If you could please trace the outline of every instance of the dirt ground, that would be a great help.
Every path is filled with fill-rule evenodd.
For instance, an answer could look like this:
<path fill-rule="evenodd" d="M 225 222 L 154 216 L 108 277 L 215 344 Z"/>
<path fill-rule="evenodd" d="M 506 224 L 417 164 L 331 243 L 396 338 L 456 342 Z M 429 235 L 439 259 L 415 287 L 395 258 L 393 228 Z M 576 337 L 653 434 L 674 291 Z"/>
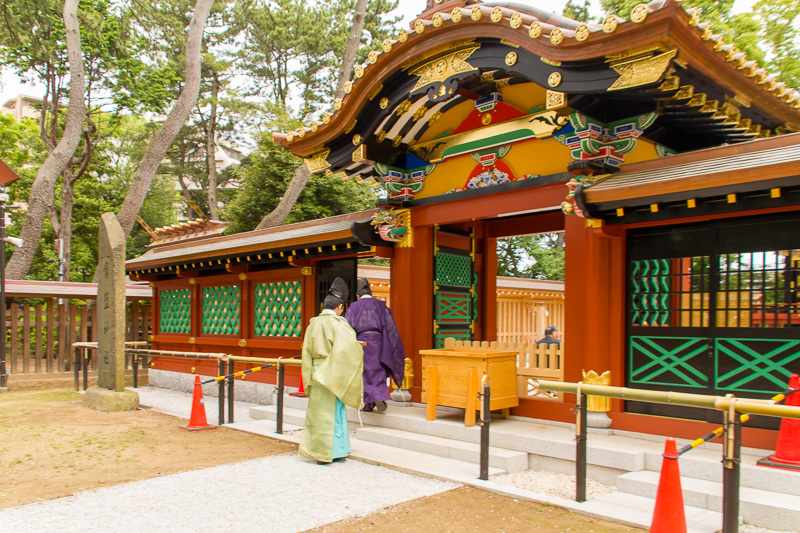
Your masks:
<path fill-rule="evenodd" d="M 0 394 L 0 509 L 67 496 L 90 489 L 293 451 L 297 448 L 291 444 L 226 428 L 192 433 L 178 429 L 187 421 L 148 410 L 117 413 L 103 413 L 82 406 L 81 395 L 62 385 L 58 387 L 32 385 Z M 348 520 L 313 530 L 318 533 L 371 532 L 400 530 L 442 532 L 498 531 L 511 532 L 623 532 L 639 530 L 580 516 L 560 508 L 509 498 L 470 488 L 460 489 L 390 507 L 364 518 Z"/>

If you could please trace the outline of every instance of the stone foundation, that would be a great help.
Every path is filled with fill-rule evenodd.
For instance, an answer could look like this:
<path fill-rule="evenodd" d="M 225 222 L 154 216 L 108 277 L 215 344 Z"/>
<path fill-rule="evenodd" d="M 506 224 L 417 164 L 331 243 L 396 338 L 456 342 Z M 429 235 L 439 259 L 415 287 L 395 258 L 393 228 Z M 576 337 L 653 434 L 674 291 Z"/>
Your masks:
<path fill-rule="evenodd" d="M 264 405 L 271 405 L 275 403 L 275 392 L 277 387 L 274 385 L 243 380 L 240 378 L 235 380 L 234 391 L 234 400 Z M 150 386 L 191 393 L 193 392 L 195 379 L 194 374 L 161 370 L 150 368 L 148 372 L 149 384 Z M 219 383 L 210 383 L 202 386 L 203 397 L 218 397 Z M 285 393 L 295 392 L 297 387 L 285 387 Z M 201 376 L 201 380 L 211 379 L 207 376 Z"/>
<path fill-rule="evenodd" d="M 139 396 L 135 391 L 126 390 L 119 392 L 99 387 L 90 387 L 85 392 L 83 399 L 83 405 L 99 411 L 108 412 L 114 412 L 136 410 L 139 406 Z"/>

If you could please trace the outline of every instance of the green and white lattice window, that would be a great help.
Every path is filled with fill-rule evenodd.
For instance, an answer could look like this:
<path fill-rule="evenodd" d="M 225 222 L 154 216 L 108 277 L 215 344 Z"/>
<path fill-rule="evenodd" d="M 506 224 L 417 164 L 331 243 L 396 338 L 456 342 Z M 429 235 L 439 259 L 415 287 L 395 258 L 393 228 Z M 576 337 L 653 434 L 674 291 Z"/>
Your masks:
<path fill-rule="evenodd" d="M 202 288 L 202 334 L 238 335 L 240 330 L 240 288 L 236 285 L 220 286 Z"/>
<path fill-rule="evenodd" d="M 256 284 L 254 291 L 254 314 L 255 318 L 254 331 L 256 336 L 274 336 L 301 337 L 302 315 L 301 281 L 293 282 L 280 282 Z"/>
<path fill-rule="evenodd" d="M 160 311 L 159 324 L 159 329 L 161 333 L 190 333 L 191 303 L 190 289 L 174 289 L 172 290 L 163 290 L 159 292 L 159 307 Z"/>

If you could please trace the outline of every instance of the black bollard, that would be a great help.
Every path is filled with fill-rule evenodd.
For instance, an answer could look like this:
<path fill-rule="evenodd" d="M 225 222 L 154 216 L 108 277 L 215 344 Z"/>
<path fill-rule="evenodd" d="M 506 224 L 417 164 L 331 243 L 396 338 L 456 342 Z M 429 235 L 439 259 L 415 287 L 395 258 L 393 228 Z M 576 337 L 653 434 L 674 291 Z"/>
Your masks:
<path fill-rule="evenodd" d="M 235 379 L 232 375 L 229 379 L 228 388 L 228 419 L 229 423 L 234 423 L 234 389 Z M 234 361 L 230 360 L 228 362 L 228 374 L 234 374 Z"/>
<path fill-rule="evenodd" d="M 725 412 L 725 430 L 723 434 L 723 524 L 722 533 L 738 533 L 739 514 L 741 431 L 740 414 L 735 412 L 731 415 Z"/>
<path fill-rule="evenodd" d="M 223 379 L 218 382 L 218 424 L 222 426 L 225 422 L 225 416 L 224 412 L 225 408 L 225 380 Z M 225 375 L 225 363 L 223 360 L 219 360 L 218 365 L 218 375 L 222 376 Z"/>
<path fill-rule="evenodd" d="M 277 402 L 276 425 L 276 434 L 282 434 L 283 418 L 284 388 L 284 375 L 285 365 L 278 363 L 277 368 Z"/>
<path fill-rule="evenodd" d="M 486 481 L 489 475 L 489 434 L 491 413 L 490 412 L 490 402 L 491 398 L 490 394 L 489 377 L 484 375 L 482 379 L 483 390 L 482 391 L 481 416 L 481 429 L 480 452 L 480 472 L 479 479 Z M 468 404 L 468 408 L 472 408 Z"/>
<path fill-rule="evenodd" d="M 586 408 L 587 398 L 585 394 L 579 394 L 577 397 L 576 412 L 577 410 L 576 423 L 576 502 L 586 502 L 586 497 L 587 448 L 587 435 L 586 431 L 587 421 L 587 410 Z"/>

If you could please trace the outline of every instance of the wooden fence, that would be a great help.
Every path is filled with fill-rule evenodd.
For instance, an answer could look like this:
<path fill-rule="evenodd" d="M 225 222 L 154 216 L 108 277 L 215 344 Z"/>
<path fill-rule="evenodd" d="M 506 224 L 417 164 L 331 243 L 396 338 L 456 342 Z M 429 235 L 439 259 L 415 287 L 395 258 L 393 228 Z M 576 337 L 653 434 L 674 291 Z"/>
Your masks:
<path fill-rule="evenodd" d="M 553 344 L 518 343 L 457 340 L 453 338 L 446 338 L 444 346 L 447 349 L 470 348 L 480 348 L 513 351 L 517 353 L 517 393 L 519 397 L 555 400 L 561 400 L 562 395 L 539 390 L 539 380 L 563 381 L 564 377 L 563 362 L 564 342 Z"/>
<path fill-rule="evenodd" d="M 34 305 L 11 303 L 6 311 L 6 366 L 8 374 L 38 374 L 66 372 L 72 370 L 72 356 L 71 345 L 75 342 L 96 342 L 98 337 L 97 306 L 92 302 L 79 304 L 63 299 L 49 298 L 43 303 Z M 126 341 L 147 341 L 151 329 L 151 309 L 149 303 L 143 304 L 136 300 L 127 302 L 126 324 Z"/>

